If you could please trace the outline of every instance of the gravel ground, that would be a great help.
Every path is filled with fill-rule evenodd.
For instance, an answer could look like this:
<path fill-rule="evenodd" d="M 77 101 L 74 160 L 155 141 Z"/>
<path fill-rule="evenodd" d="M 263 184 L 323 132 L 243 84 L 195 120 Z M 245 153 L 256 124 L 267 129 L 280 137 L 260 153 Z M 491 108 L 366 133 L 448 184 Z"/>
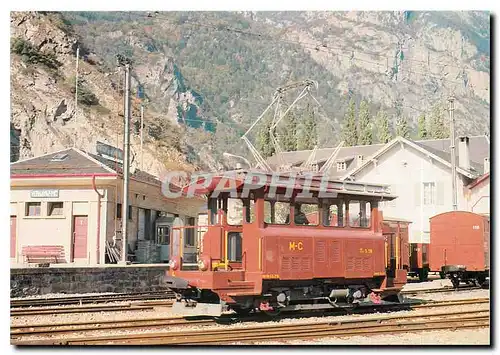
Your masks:
<path fill-rule="evenodd" d="M 304 340 L 276 342 L 265 342 L 253 343 L 256 345 L 490 345 L 490 331 L 488 327 L 475 330 L 437 331 L 406 333 L 395 335 L 360 336 L 350 337 L 331 337 L 313 340 L 302 341 Z M 234 346 L 239 343 L 233 343 Z"/>
<path fill-rule="evenodd" d="M 418 309 L 410 311 L 402 311 L 387 313 L 359 314 L 339 316 L 315 317 L 311 318 L 285 319 L 275 323 L 269 323 L 269 325 L 274 324 L 305 324 L 323 321 L 336 321 L 352 319 L 369 319 L 399 315 L 419 314 L 422 315 L 435 313 L 439 313 L 447 311 L 451 312 L 466 311 L 476 311 L 488 309 L 487 305 L 466 305 L 462 306 L 453 306 L 436 309 Z M 211 325 L 173 326 L 163 327 L 156 327 L 147 329 L 111 330 L 99 330 L 88 332 L 76 332 L 70 335 L 56 335 L 57 338 L 72 338 L 91 335 L 107 335 L 130 334 L 146 333 L 169 332 L 192 330 L 222 329 L 237 328 L 242 328 L 256 326 L 262 326 L 264 323 L 252 322 L 247 322 L 230 325 L 221 325 L 217 324 Z M 27 336 L 22 339 L 24 340 L 42 339 L 37 336 Z M 163 316 L 155 312 L 155 317 Z M 33 324 L 30 321 L 24 324 Z M 18 320 L 19 325 L 23 323 Z M 47 320 L 39 322 L 45 323 Z M 352 342 L 349 344 L 357 344 Z M 105 319 L 110 319 L 109 316 Z"/>

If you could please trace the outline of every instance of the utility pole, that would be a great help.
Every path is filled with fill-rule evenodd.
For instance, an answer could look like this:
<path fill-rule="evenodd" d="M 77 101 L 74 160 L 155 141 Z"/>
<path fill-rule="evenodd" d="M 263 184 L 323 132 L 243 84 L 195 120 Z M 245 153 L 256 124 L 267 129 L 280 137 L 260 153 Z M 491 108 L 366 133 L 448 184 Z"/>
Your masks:
<path fill-rule="evenodd" d="M 141 115 L 140 128 L 140 143 L 141 161 L 141 170 L 143 170 L 143 125 L 144 107 L 142 103 L 141 104 L 140 111 Z"/>
<path fill-rule="evenodd" d="M 130 154 L 130 108 L 131 104 L 130 97 L 130 67 L 131 65 L 130 60 L 122 56 L 118 56 L 119 65 L 125 66 L 125 81 L 124 104 L 124 146 L 123 177 L 124 181 L 123 185 L 122 212 L 122 249 L 121 264 L 125 264 L 127 261 L 127 252 L 128 246 L 127 239 L 128 233 L 129 207 L 129 176 L 130 160 L 129 162 Z"/>
<path fill-rule="evenodd" d="M 78 100 L 78 76 L 79 58 L 79 47 L 77 47 L 76 54 L 76 62 L 75 87 L 75 114 L 77 110 Z"/>
<path fill-rule="evenodd" d="M 454 109 L 454 97 L 450 96 L 448 99 L 449 105 L 450 127 L 450 146 L 451 154 L 452 176 L 452 192 L 453 210 L 457 211 L 457 184 L 456 163 L 455 140 L 455 132 Z"/>

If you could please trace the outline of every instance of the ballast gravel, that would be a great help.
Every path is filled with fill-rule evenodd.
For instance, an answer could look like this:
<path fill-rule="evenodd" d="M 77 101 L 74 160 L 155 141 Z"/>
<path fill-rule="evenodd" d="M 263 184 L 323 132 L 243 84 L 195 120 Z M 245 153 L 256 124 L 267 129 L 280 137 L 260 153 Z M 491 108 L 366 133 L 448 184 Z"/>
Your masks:
<path fill-rule="evenodd" d="M 75 338 L 86 336 L 136 334 L 171 332 L 179 332 L 215 329 L 233 329 L 268 325 L 305 324 L 320 322 L 379 318 L 400 315 L 407 315 L 411 314 L 420 315 L 445 312 L 476 311 L 488 309 L 488 304 L 482 305 L 469 305 L 440 307 L 439 309 L 427 308 L 422 308 L 409 311 L 402 311 L 382 313 L 362 314 L 355 314 L 339 316 L 331 316 L 304 318 L 284 319 L 277 322 L 261 323 L 263 322 L 247 322 L 228 325 L 215 324 L 205 325 L 179 326 L 168 326 L 145 328 L 141 328 L 122 330 L 114 330 L 110 329 L 81 332 L 75 332 L 71 334 L 56 334 L 47 338 L 43 338 L 38 336 L 24 336 L 21 340 L 30 340 L 54 338 L 60 339 Z M 110 313 L 91 316 L 86 314 L 80 317 L 77 321 L 95 320 L 98 324 L 97 318 L 109 320 L 110 319 L 120 320 L 127 319 L 141 319 L 173 316 L 167 310 L 163 313 L 153 312 L 145 316 L 137 313 L 129 314 L 118 315 Z M 47 316 L 40 316 L 37 323 L 47 323 L 51 322 L 56 323 L 66 322 L 60 318 L 53 320 L 58 315 L 53 315 L 52 321 L 47 319 Z M 23 322 L 19 319 L 15 322 L 11 325 L 33 324 L 33 321 Z M 343 344 L 348 344 L 357 345 L 356 341 L 351 338 L 347 338 Z M 312 344 L 327 341 L 323 338 L 316 341 L 308 341 L 303 344 Z M 395 337 L 398 339 L 411 335 L 411 333 L 405 333 Z M 448 344 L 454 344 L 453 336 Z M 10 317 L 13 318 L 21 318 L 23 317 Z"/>

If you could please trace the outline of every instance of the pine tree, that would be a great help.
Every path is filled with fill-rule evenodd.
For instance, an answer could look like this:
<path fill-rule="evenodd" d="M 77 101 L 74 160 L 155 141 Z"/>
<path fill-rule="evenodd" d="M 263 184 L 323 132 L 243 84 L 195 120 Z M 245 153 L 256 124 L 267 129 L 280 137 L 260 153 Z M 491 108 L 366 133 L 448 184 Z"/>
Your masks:
<path fill-rule="evenodd" d="M 318 139 L 317 124 L 315 116 L 313 110 L 311 110 L 309 104 L 306 110 L 307 114 L 301 128 L 300 134 L 298 135 L 297 142 L 297 150 L 312 150 L 318 143 Z"/>
<path fill-rule="evenodd" d="M 410 136 L 410 131 L 409 129 L 407 120 L 405 116 L 402 116 L 398 118 L 396 122 L 396 136 L 400 136 L 404 138 L 409 138 Z"/>
<path fill-rule="evenodd" d="M 380 110 L 377 115 L 376 123 L 377 127 L 377 136 L 379 143 L 388 143 L 392 138 L 392 133 L 391 135 L 389 120 L 387 114 L 382 110 Z"/>
<path fill-rule="evenodd" d="M 270 133 L 271 123 L 270 118 L 264 118 L 263 123 L 257 137 L 257 150 L 262 154 L 263 158 L 267 158 L 271 156 L 275 153 L 274 146 L 271 141 Z"/>
<path fill-rule="evenodd" d="M 291 109 L 283 120 L 284 125 L 283 126 L 282 133 L 280 136 L 280 142 L 282 147 L 284 151 L 297 151 L 297 120 L 294 113 Z"/>
<path fill-rule="evenodd" d="M 429 134 L 431 138 L 438 139 L 449 138 L 449 130 L 445 123 L 444 112 L 441 106 L 435 105 L 432 111 L 430 123 L 430 130 Z"/>
<path fill-rule="evenodd" d="M 418 139 L 427 139 L 428 137 L 427 123 L 426 119 L 425 114 L 421 114 L 418 119 Z"/>
<path fill-rule="evenodd" d="M 355 102 L 351 97 L 344 121 L 342 129 L 342 136 L 346 146 L 355 146 L 358 141 L 358 135 L 356 121 L 356 113 Z"/>
<path fill-rule="evenodd" d="M 373 140 L 372 129 L 372 125 L 370 121 L 370 115 L 368 106 L 367 102 L 363 100 L 360 105 L 358 117 L 359 125 L 359 130 L 358 145 L 368 145 L 372 144 Z"/>

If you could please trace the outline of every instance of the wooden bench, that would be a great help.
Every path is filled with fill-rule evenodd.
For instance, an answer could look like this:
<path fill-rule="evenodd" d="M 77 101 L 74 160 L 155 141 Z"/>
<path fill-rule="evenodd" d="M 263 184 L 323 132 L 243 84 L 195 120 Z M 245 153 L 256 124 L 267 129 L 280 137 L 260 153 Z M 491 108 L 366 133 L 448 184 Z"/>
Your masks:
<path fill-rule="evenodd" d="M 57 245 L 38 245 L 34 246 L 23 246 L 22 250 L 22 254 L 24 257 L 24 261 L 28 263 L 62 263 L 66 262 L 65 260 L 64 247 Z"/>

